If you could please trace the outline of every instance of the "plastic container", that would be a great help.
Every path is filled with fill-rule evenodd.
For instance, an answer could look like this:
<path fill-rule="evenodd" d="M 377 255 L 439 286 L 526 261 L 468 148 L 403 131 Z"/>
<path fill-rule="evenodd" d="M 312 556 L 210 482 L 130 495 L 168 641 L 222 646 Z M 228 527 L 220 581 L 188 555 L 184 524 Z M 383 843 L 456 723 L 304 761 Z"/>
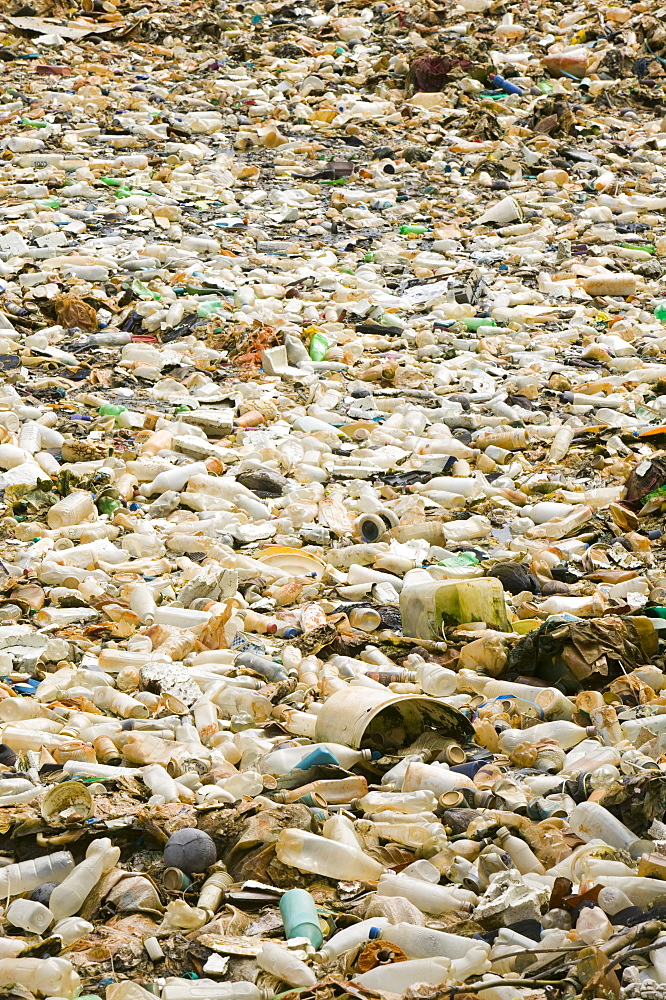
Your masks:
<path fill-rule="evenodd" d="M 74 869 L 74 860 L 70 851 L 60 851 L 49 855 L 11 865 L 0 869 L 0 893 L 5 897 L 23 894 L 29 892 L 46 883 L 62 883 Z"/>
<path fill-rule="evenodd" d="M 81 491 L 74 491 L 48 509 L 47 520 L 49 527 L 56 529 L 80 524 L 82 522 L 97 518 L 97 511 L 92 497 L 89 493 Z"/>
<path fill-rule="evenodd" d="M 468 622 L 485 622 L 487 626 L 502 631 L 510 631 L 503 589 L 500 581 L 492 578 L 481 578 L 473 580 L 451 581 L 434 581 L 404 585 L 400 595 L 400 607 L 404 634 L 418 638 L 439 639 L 442 635 L 442 629 Z"/>
<path fill-rule="evenodd" d="M 365 881 L 376 881 L 383 872 L 383 866 L 360 850 L 341 845 L 305 831 L 293 829 L 282 829 L 276 843 L 276 853 L 281 862 L 296 868 L 332 878 Z"/>
<path fill-rule="evenodd" d="M 475 894 L 454 886 L 447 886 L 435 885 L 404 875 L 385 873 L 381 878 L 376 889 L 379 895 L 394 896 L 402 896 L 414 904 L 418 909 L 427 914 L 436 915 L 446 913 L 456 913 L 469 912 L 478 898 Z"/>
<path fill-rule="evenodd" d="M 0 958 L 0 985 L 5 986 L 20 982 L 22 986 L 38 996 L 47 997 L 62 997 L 70 1000 L 78 994 L 81 986 L 80 978 L 68 960 L 57 957 L 43 958 Z"/>
<path fill-rule="evenodd" d="M 90 844 L 86 853 L 86 858 L 54 889 L 49 902 L 49 907 L 56 921 L 78 913 L 89 894 L 98 883 L 103 875 L 114 867 L 120 856 L 120 848 L 113 846 L 109 838 L 101 838 Z"/>
<path fill-rule="evenodd" d="M 257 957 L 257 963 L 261 969 L 292 986 L 299 987 L 310 987 L 316 983 L 316 976 L 312 969 L 282 946 L 276 942 L 264 941 L 262 948 Z"/>
<path fill-rule="evenodd" d="M 639 838 L 598 802 L 584 801 L 575 806 L 569 816 L 569 823 L 576 834 L 583 840 L 587 842 L 599 839 L 603 842 L 619 850 L 627 850 Z"/>

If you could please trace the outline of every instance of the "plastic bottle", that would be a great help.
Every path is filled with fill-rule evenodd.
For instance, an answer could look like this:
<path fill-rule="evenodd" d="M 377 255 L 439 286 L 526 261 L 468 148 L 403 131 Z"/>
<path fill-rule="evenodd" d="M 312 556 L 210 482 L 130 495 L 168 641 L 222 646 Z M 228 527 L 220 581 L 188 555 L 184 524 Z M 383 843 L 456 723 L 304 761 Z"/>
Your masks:
<path fill-rule="evenodd" d="M 215 914 L 220 907 L 224 899 L 224 894 L 226 889 L 233 884 L 233 878 L 226 869 L 221 871 L 217 871 L 206 879 L 201 887 L 197 903 L 197 907 L 205 910 L 212 915 Z"/>
<path fill-rule="evenodd" d="M 159 764 L 152 764 L 144 767 L 142 771 L 142 776 L 143 780 L 150 790 L 153 795 L 158 796 L 166 802 L 179 802 L 181 799 L 182 791 L 177 783 L 168 773 L 164 767 Z"/>
<path fill-rule="evenodd" d="M 575 926 L 576 932 L 585 943 L 591 946 L 598 947 L 604 944 L 614 933 L 613 927 L 605 913 L 601 907 L 585 907 L 581 911 Z"/>
<path fill-rule="evenodd" d="M 294 938 L 307 937 L 315 949 L 321 948 L 323 937 L 315 904 L 311 894 L 303 889 L 296 888 L 286 891 L 280 898 L 280 909 L 285 929 L 285 935 L 287 939 Z"/>
<path fill-rule="evenodd" d="M 63 958 L 49 957 L 47 958 L 0 958 L 0 985 L 5 987 L 18 982 L 32 993 L 46 997 L 62 997 L 70 1000 L 78 994 L 82 983 L 70 962 Z"/>
<path fill-rule="evenodd" d="M 207 979 L 192 981 L 179 978 L 167 978 L 166 982 L 161 991 L 161 1000 L 270 1000 L 274 994 L 271 990 L 261 989 L 253 983 L 244 981 L 224 982 L 217 982 Z"/>
<path fill-rule="evenodd" d="M 420 790 L 428 790 L 438 797 L 445 793 L 461 788 L 475 789 L 476 787 L 471 779 L 464 774 L 449 769 L 441 765 L 429 765 L 415 760 L 408 765 L 402 783 L 402 793 Z"/>
<path fill-rule="evenodd" d="M 433 928 L 402 922 L 392 925 L 388 925 L 381 930 L 380 938 L 396 945 L 410 958 L 427 958 L 431 956 L 439 956 L 451 959 L 464 958 L 470 950 L 471 940 Z M 474 940 L 473 948 L 479 947 L 488 954 L 491 946 L 481 940 Z"/>
<path fill-rule="evenodd" d="M 27 899 L 16 899 L 9 906 L 6 916 L 9 923 L 16 927 L 20 927 L 29 933 L 42 935 L 53 921 L 53 915 L 47 907 L 38 902 Z"/>
<path fill-rule="evenodd" d="M 632 902 L 627 895 L 618 888 L 610 886 L 605 886 L 600 891 L 597 897 L 598 905 L 608 914 L 613 915 L 624 909 L 633 906 Z"/>
<path fill-rule="evenodd" d="M 405 992 L 416 983 L 424 983 L 436 985 L 441 985 L 448 981 L 451 974 L 451 963 L 449 959 L 436 957 L 435 958 L 412 960 L 386 965 L 380 965 L 369 971 L 355 976 L 353 981 L 362 985 L 365 989 L 374 990 L 385 990 L 401 994 Z"/>
<path fill-rule="evenodd" d="M 423 912 L 435 915 L 450 912 L 462 912 L 476 902 L 478 898 L 475 894 L 454 886 L 447 886 L 435 885 L 407 876 L 390 873 L 385 873 L 378 882 L 377 891 L 378 895 L 395 896 L 404 896 Z"/>
<path fill-rule="evenodd" d="M 300 746 L 286 746 L 270 752 L 261 759 L 258 766 L 262 773 L 268 773 L 277 775 L 288 774 L 317 752 L 325 753 L 317 763 L 336 763 L 341 767 L 349 769 L 359 763 L 370 758 L 372 752 L 368 750 L 355 750 L 342 744 L 328 743 L 317 743 Z"/>
<path fill-rule="evenodd" d="M 383 866 L 360 850 L 345 846 L 308 832 L 291 828 L 287 828 L 280 831 L 276 847 L 277 856 L 283 864 L 332 878 L 365 881 L 376 881 L 382 873 Z"/>
<path fill-rule="evenodd" d="M 41 885 L 50 882 L 61 883 L 74 870 L 74 860 L 70 851 L 61 851 L 53 854 L 22 862 L 0 869 L 0 895 L 4 898 L 29 892 Z"/>
<path fill-rule="evenodd" d="M 273 941 L 264 941 L 262 948 L 257 957 L 257 963 L 261 969 L 292 986 L 299 987 L 310 987 L 316 983 L 316 977 L 312 969 L 288 951 L 288 949 Z"/>
<path fill-rule="evenodd" d="M 131 590 L 129 598 L 129 603 L 132 610 L 136 613 L 143 624 L 151 625 L 155 620 L 155 616 L 157 607 L 152 589 L 144 584 L 136 584 Z"/>
<path fill-rule="evenodd" d="M 77 914 L 93 888 L 98 884 L 102 876 L 115 866 L 120 856 L 120 848 L 113 846 L 109 838 L 102 838 L 91 843 L 86 853 L 86 858 L 54 889 L 49 902 L 49 907 L 56 920 Z"/>
<path fill-rule="evenodd" d="M 537 744 L 544 739 L 550 739 L 556 742 L 565 750 L 575 746 L 589 735 L 593 735 L 597 732 L 594 727 L 584 728 L 566 720 L 554 720 L 554 721 L 538 724 L 526 730 L 520 730 L 508 729 L 501 733 L 498 741 L 502 753 L 510 753 L 521 743 Z"/>
<path fill-rule="evenodd" d="M 427 811 L 434 811 L 437 807 L 438 800 L 436 795 L 428 790 L 418 790 L 405 793 L 371 791 L 353 803 L 354 808 L 365 813 L 372 813 L 382 810 L 393 810 L 401 814 L 409 814 Z"/>
<path fill-rule="evenodd" d="M 549 462 L 554 463 L 558 463 L 566 456 L 573 441 L 575 433 L 575 429 L 567 424 L 558 429 L 556 434 L 552 441 L 548 457 Z"/>
<path fill-rule="evenodd" d="M 336 932 L 320 949 L 316 958 L 323 963 L 328 963 L 368 940 L 376 939 L 386 929 L 390 926 L 389 920 L 383 917 L 365 919 Z"/>
<path fill-rule="evenodd" d="M 424 693 L 430 696 L 440 698 L 452 695 L 457 690 L 457 676 L 455 672 L 431 662 L 426 662 L 417 665 L 414 674 L 414 678 L 421 687 Z"/>
<path fill-rule="evenodd" d="M 542 875 L 546 873 L 545 868 L 524 840 L 511 834 L 509 830 L 504 827 L 500 827 L 497 832 L 496 837 L 500 845 L 509 855 L 521 874 L 535 872 Z"/>
<path fill-rule="evenodd" d="M 51 528 L 59 528 L 72 525 L 77 525 L 92 518 L 98 516 L 93 499 L 89 493 L 82 491 L 75 491 L 53 505 L 49 510 L 47 516 L 47 522 Z"/>
<path fill-rule="evenodd" d="M 636 835 L 599 803 L 591 801 L 584 801 L 575 806 L 569 816 L 569 824 L 576 834 L 583 840 L 587 842 L 597 839 L 619 850 L 626 850 L 638 839 Z"/>
<path fill-rule="evenodd" d="M 508 81 L 498 74 L 489 74 L 488 78 L 494 88 L 498 88 L 509 94 L 514 94 L 522 97 L 523 89 Z"/>

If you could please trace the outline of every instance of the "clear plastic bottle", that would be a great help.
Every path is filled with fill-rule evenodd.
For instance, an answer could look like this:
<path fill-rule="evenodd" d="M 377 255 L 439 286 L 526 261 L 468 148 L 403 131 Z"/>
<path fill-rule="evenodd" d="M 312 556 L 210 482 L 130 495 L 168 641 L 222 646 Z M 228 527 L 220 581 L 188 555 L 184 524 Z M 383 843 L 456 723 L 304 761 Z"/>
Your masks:
<path fill-rule="evenodd" d="M 429 790 L 418 790 L 404 793 L 372 791 L 355 801 L 354 808 L 366 813 L 374 813 L 381 810 L 394 810 L 399 813 L 411 814 L 426 811 L 433 811 L 437 808 L 438 802 L 437 796 Z"/>
<path fill-rule="evenodd" d="M 281 831 L 277 841 L 276 852 L 281 863 L 306 871 L 337 879 L 365 881 L 376 881 L 384 870 L 382 865 L 359 849 L 355 849 L 307 832 L 287 827 Z"/>
<path fill-rule="evenodd" d="M 341 767 L 348 769 L 365 760 L 370 758 L 370 750 L 356 750 L 340 744 L 328 743 L 315 743 L 313 744 L 281 747 L 265 755 L 260 761 L 258 766 L 262 773 L 281 775 L 289 773 L 305 759 L 318 750 L 327 751 Z"/>
<path fill-rule="evenodd" d="M 102 838 L 92 842 L 88 848 L 85 859 L 53 890 L 49 903 L 49 908 L 57 920 L 77 914 L 93 888 L 98 884 L 102 876 L 115 866 L 120 856 L 120 848 L 113 846 L 109 838 Z"/>
<path fill-rule="evenodd" d="M 457 887 L 436 885 L 403 875 L 387 872 L 381 877 L 377 889 L 378 895 L 395 896 L 403 896 L 423 912 L 435 915 L 448 912 L 459 912 L 468 908 L 477 901 L 478 897 L 473 893 Z"/>
<path fill-rule="evenodd" d="M 477 789 L 470 778 L 463 774 L 453 771 L 442 765 L 431 765 L 413 761 L 407 768 L 402 785 L 402 792 L 411 792 L 417 790 L 429 790 L 438 797 L 447 792 L 462 788 Z"/>
<path fill-rule="evenodd" d="M 598 802 L 584 801 L 575 806 L 569 817 L 569 823 L 573 831 L 583 840 L 587 842 L 597 839 L 619 850 L 626 850 L 639 838 Z"/>

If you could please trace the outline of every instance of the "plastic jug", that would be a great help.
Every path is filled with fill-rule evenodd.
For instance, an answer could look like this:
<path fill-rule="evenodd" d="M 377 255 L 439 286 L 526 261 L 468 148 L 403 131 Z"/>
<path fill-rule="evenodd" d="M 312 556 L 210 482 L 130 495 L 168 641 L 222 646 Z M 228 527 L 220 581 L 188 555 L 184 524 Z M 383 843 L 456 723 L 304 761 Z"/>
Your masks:
<path fill-rule="evenodd" d="M 500 581 L 494 578 L 480 578 L 470 580 L 450 581 L 444 580 L 411 584 L 407 583 L 400 593 L 400 611 L 405 635 L 427 639 L 442 639 L 442 629 L 468 622 L 484 622 L 490 627 L 507 633 L 510 629 L 503 589 Z"/>

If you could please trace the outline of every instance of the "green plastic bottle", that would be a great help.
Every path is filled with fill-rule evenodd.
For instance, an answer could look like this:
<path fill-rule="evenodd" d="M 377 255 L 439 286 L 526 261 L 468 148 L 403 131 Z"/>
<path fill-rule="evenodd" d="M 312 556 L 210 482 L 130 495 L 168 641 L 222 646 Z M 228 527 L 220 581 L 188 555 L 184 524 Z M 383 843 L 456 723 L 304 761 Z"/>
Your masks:
<path fill-rule="evenodd" d="M 497 325 L 494 319 L 487 317 L 463 317 L 463 322 L 467 329 L 471 331 L 475 331 L 482 326 L 490 326 L 494 327 Z"/>
<path fill-rule="evenodd" d="M 324 360 L 329 348 L 328 342 L 324 336 L 318 332 L 312 335 L 309 346 L 309 354 L 311 359 L 315 361 L 320 361 Z"/>
<path fill-rule="evenodd" d="M 126 408 L 118 404 L 106 403 L 99 407 L 98 412 L 101 415 L 112 415 L 117 416 L 125 411 Z"/>
<path fill-rule="evenodd" d="M 657 302 L 653 311 L 654 316 L 662 322 L 666 322 L 666 299 L 662 299 Z"/>
<path fill-rule="evenodd" d="M 423 234 L 429 232 L 429 227 L 425 225 L 402 225 L 399 230 L 400 234 L 404 235 L 411 234 Z"/>

